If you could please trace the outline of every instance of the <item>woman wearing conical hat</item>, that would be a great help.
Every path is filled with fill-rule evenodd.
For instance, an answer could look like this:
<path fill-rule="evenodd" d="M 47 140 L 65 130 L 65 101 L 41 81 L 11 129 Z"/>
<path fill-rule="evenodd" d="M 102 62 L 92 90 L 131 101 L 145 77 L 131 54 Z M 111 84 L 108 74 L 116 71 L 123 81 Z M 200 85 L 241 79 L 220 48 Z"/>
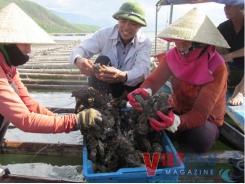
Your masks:
<path fill-rule="evenodd" d="M 180 146 L 190 151 L 201 152 L 207 151 L 219 137 L 220 132 L 224 119 L 226 104 L 225 100 L 227 85 L 227 70 L 223 59 L 216 51 L 216 46 L 228 48 L 230 47 L 217 29 L 206 15 L 196 8 L 195 8 L 174 22 L 156 36 L 159 38 L 176 43 L 174 47 L 169 52 L 158 55 L 159 65 L 155 70 L 143 83 L 140 87 L 128 95 L 129 102 L 135 109 L 142 110 L 141 106 L 131 94 L 139 94 L 146 99 L 157 92 L 170 78 L 173 92 L 171 101 L 166 104 L 173 106 L 174 110 L 169 111 L 168 115 L 165 115 L 159 111 L 156 112 L 161 120 L 157 121 L 156 119 L 150 118 L 150 124 L 153 129 L 158 131 L 165 130 L 173 132 Z"/>
<path fill-rule="evenodd" d="M 101 115 L 97 110 L 89 109 L 81 112 L 76 115 L 72 114 L 62 116 L 58 116 L 41 105 L 31 97 L 26 88 L 19 77 L 16 66 L 22 65 L 30 59 L 28 55 L 31 51 L 31 44 L 52 44 L 54 42 L 45 31 L 38 26 L 29 16 L 16 5 L 11 3 L 0 11 L 0 108 L 0 144 L 1 144 L 10 122 L 20 129 L 26 132 L 41 133 L 60 133 L 64 132 L 68 133 L 74 130 L 85 129 L 86 127 L 90 127 L 101 121 Z M 84 122 L 83 120 L 87 118 L 91 120 Z"/>

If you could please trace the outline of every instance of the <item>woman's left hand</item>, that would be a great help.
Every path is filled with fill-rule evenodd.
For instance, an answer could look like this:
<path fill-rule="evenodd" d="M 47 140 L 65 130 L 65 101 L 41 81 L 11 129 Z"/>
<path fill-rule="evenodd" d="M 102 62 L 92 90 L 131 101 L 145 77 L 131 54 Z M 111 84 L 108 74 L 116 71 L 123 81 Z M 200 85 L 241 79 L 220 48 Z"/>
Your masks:
<path fill-rule="evenodd" d="M 152 118 L 150 118 L 150 124 L 153 129 L 157 131 L 164 130 L 166 129 L 167 130 L 171 132 L 174 132 L 178 130 L 178 126 L 180 125 L 180 120 L 179 116 L 175 115 L 171 109 L 166 117 L 161 111 L 157 111 L 156 113 L 161 120 L 162 121 L 157 121 L 156 119 Z"/>
<path fill-rule="evenodd" d="M 126 72 L 121 71 L 117 69 L 114 67 L 108 67 L 104 65 L 103 65 L 99 71 L 101 71 L 97 74 L 94 75 L 98 78 L 98 79 L 109 83 L 113 83 L 126 82 L 127 80 L 127 76 Z"/>

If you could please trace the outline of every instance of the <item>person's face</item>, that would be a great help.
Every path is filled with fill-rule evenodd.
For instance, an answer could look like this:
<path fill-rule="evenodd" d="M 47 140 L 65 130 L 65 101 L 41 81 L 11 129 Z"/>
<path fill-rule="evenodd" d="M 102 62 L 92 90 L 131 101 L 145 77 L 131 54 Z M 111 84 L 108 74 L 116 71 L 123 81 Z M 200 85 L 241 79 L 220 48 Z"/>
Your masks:
<path fill-rule="evenodd" d="M 141 27 L 141 25 L 135 22 L 128 20 L 120 18 L 119 17 L 118 23 L 119 31 L 120 37 L 121 35 L 122 40 L 125 45 L 128 44 L 137 33 L 137 32 Z"/>
<path fill-rule="evenodd" d="M 16 45 L 19 49 L 24 55 L 28 55 L 31 51 L 31 45 L 29 44 L 16 44 Z"/>
<path fill-rule="evenodd" d="M 187 50 L 191 47 L 192 43 L 191 41 L 178 41 L 180 42 L 175 42 L 175 44 L 178 50 L 182 52 L 186 51 Z"/>
<path fill-rule="evenodd" d="M 225 5 L 224 7 L 224 11 L 227 18 L 228 19 L 232 19 L 237 18 L 242 15 L 244 16 L 243 13 L 244 8 L 242 7 L 235 6 Z"/>

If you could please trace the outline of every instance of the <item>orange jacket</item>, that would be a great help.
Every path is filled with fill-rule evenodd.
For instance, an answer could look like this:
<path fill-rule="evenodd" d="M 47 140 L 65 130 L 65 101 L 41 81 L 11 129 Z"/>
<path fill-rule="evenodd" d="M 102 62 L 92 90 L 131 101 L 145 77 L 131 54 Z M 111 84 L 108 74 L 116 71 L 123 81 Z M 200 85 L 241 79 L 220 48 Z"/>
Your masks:
<path fill-rule="evenodd" d="M 0 54 L 0 114 L 18 128 L 25 132 L 42 133 L 61 133 L 63 132 L 68 133 L 75 129 L 75 116 L 76 115 L 72 114 L 61 116 L 54 114 L 47 109 L 41 105 L 31 97 L 26 88 L 23 84 L 15 67 L 9 67 L 7 64 L 1 52 Z M 18 88 L 19 92 L 19 96 L 8 83 L 12 80 Z M 8 79 L 7 75 L 10 77 Z"/>
<path fill-rule="evenodd" d="M 151 88 L 154 95 L 164 83 L 171 77 L 172 91 L 173 89 L 172 99 L 173 97 L 172 104 L 174 108 L 180 115 L 181 124 L 179 125 L 178 130 L 182 131 L 200 126 L 207 120 L 212 122 L 219 126 L 223 125 L 224 117 L 225 113 L 226 103 L 227 75 L 227 71 L 226 67 L 224 63 L 217 67 L 213 73 L 214 81 L 210 82 L 203 85 L 194 85 L 184 82 L 173 75 L 168 65 L 165 57 L 163 57 L 158 66 L 152 74 L 145 80 L 141 86 L 143 88 Z"/>

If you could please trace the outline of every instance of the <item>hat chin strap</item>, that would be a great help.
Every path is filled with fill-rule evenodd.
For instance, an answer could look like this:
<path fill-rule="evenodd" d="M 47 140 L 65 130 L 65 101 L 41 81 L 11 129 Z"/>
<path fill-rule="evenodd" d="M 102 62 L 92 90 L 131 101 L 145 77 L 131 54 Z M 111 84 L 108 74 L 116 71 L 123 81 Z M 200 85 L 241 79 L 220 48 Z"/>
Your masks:
<path fill-rule="evenodd" d="M 180 51 L 182 55 L 184 55 L 195 49 L 200 48 L 202 47 L 202 43 L 192 42 L 192 45 L 185 51 Z"/>
<path fill-rule="evenodd" d="M 188 53 L 194 49 L 192 44 L 186 51 L 180 51 L 182 55 L 184 55 Z"/>

